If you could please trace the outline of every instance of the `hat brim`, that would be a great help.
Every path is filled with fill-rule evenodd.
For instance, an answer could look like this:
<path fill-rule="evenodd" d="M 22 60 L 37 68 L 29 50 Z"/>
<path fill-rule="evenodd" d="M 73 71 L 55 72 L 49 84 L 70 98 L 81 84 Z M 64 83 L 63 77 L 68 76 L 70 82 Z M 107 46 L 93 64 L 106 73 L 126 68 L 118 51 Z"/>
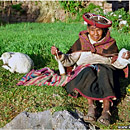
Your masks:
<path fill-rule="evenodd" d="M 91 25 L 95 26 L 99 28 L 106 28 L 111 27 L 112 23 L 113 22 L 103 16 L 99 15 L 97 15 L 90 13 L 84 13 L 83 16 L 84 21 Z M 98 17 L 100 20 L 100 18 L 105 20 L 105 23 L 103 23 L 96 21 L 92 19 L 94 17 Z"/>

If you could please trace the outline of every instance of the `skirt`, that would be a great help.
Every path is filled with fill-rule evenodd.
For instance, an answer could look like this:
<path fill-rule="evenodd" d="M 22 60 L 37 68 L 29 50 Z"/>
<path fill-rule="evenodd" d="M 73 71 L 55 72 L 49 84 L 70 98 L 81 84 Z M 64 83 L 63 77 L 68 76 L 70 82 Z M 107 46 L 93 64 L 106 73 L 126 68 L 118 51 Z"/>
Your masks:
<path fill-rule="evenodd" d="M 78 74 L 76 78 L 73 79 L 73 80 L 66 84 L 65 88 L 69 95 L 74 96 L 72 97 L 77 97 L 77 93 L 76 95 L 75 90 L 79 92 L 80 94 L 86 98 L 96 100 L 100 100 L 111 99 L 116 98 L 120 96 L 119 78 L 119 77 L 117 69 L 109 65 L 102 64 L 99 64 L 95 65 L 97 69 L 95 69 L 92 67 L 88 67 L 84 69 Z"/>

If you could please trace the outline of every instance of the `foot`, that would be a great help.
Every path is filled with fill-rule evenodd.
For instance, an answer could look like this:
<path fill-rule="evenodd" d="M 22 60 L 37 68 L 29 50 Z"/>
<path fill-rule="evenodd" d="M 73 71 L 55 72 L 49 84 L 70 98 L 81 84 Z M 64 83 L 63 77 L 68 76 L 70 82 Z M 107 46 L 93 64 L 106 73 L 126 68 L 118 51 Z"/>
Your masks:
<path fill-rule="evenodd" d="M 88 114 L 85 116 L 83 118 L 85 122 L 95 122 L 96 120 L 95 113 L 96 115 L 95 110 L 96 107 L 93 105 L 89 105 L 88 110 Z"/>
<path fill-rule="evenodd" d="M 110 119 L 111 113 L 108 111 L 103 112 L 102 114 L 97 121 L 102 124 L 106 126 L 110 125 Z"/>

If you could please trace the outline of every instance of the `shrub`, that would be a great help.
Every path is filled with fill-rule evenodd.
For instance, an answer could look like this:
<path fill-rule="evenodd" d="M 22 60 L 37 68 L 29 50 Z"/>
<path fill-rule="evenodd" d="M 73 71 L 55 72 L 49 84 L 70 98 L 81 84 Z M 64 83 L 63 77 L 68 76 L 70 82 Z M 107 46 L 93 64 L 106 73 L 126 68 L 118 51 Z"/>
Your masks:
<path fill-rule="evenodd" d="M 17 11 L 21 11 L 22 9 L 21 5 L 22 6 L 21 2 L 20 4 L 11 5 L 13 6 L 11 7 Z"/>
<path fill-rule="evenodd" d="M 118 9 L 117 11 L 113 12 L 107 12 L 109 13 L 105 16 L 112 21 L 112 27 L 118 30 L 120 30 L 124 32 L 129 32 L 130 30 L 130 26 L 129 28 L 130 24 L 130 16 L 128 12 L 124 11 L 124 8 L 120 8 L 122 9 Z M 128 24 L 124 26 L 120 29 L 119 26 L 119 22 L 122 20 L 126 20 Z"/>
<path fill-rule="evenodd" d="M 59 2 L 64 9 L 69 12 L 73 14 L 75 14 L 79 12 L 79 8 L 82 8 L 81 1 L 59 1 Z"/>
<path fill-rule="evenodd" d="M 68 18 L 68 22 L 79 22 L 83 21 L 82 15 L 84 14 L 82 13 L 88 12 L 93 13 L 99 15 L 105 16 L 106 17 L 112 21 L 112 26 L 113 28 L 118 30 L 121 31 L 126 32 L 124 33 L 130 32 L 130 17 L 129 13 L 124 10 L 124 8 L 118 9 L 117 11 L 113 12 L 109 12 L 106 14 L 104 14 L 103 8 L 99 6 L 92 3 L 90 3 L 87 7 L 87 8 L 83 6 L 82 5 L 81 1 L 59 1 L 62 7 L 73 16 L 75 16 L 75 18 Z M 120 29 L 119 26 L 120 19 L 121 20 L 126 20 L 128 24 L 124 26 Z M 121 19 L 120 18 L 121 15 Z"/>
<path fill-rule="evenodd" d="M 74 16 L 75 16 L 75 19 L 69 18 L 68 19 L 69 22 L 76 22 L 83 21 L 82 17 L 83 13 L 88 12 L 94 13 L 97 14 L 103 14 L 103 10 L 100 6 L 94 5 L 96 4 L 90 3 L 87 7 L 86 9 L 86 7 L 82 5 L 81 1 L 59 1 L 62 7 L 68 12 Z"/>

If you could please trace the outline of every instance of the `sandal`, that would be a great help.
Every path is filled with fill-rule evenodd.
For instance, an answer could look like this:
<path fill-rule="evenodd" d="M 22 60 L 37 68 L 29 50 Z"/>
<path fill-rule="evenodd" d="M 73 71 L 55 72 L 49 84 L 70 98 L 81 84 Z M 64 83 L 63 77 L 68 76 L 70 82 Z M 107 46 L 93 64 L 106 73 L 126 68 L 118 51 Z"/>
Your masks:
<path fill-rule="evenodd" d="M 103 112 L 102 114 L 97 121 L 102 124 L 106 126 L 110 125 L 110 119 L 111 113 L 108 111 Z"/>
<path fill-rule="evenodd" d="M 88 114 L 87 115 L 83 117 L 83 120 L 86 122 L 95 122 L 96 121 L 95 112 L 95 107 L 96 109 L 95 105 L 89 105 L 88 110 Z"/>

